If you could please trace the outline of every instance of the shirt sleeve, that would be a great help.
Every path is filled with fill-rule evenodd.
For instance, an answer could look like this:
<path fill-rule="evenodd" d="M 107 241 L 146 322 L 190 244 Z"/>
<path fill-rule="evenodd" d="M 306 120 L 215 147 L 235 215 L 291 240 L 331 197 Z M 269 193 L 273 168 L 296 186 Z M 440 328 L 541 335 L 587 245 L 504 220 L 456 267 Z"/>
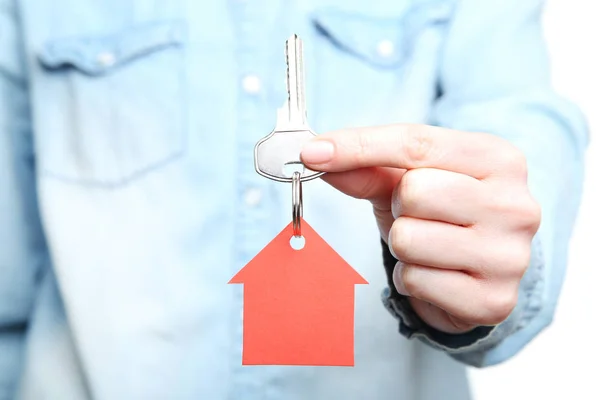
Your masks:
<path fill-rule="evenodd" d="M 27 81 L 25 71 L 17 8 L 13 0 L 0 0 L 0 400 L 13 399 L 20 375 L 24 344 L 24 337 L 33 303 L 37 276 L 43 263 L 46 252 L 38 216 L 35 187 L 34 164 L 30 126 Z"/>
<path fill-rule="evenodd" d="M 481 327 L 462 335 L 449 335 L 426 326 L 411 309 L 406 298 L 398 294 L 391 280 L 391 271 L 395 262 L 384 243 L 384 254 L 389 284 L 383 296 L 384 304 L 400 321 L 400 332 L 408 337 L 417 337 L 432 346 L 447 352 L 454 358 L 472 366 L 483 367 L 503 362 L 518 352 L 543 329 L 551 323 L 566 270 L 568 244 L 582 193 L 584 153 L 588 139 L 586 122 L 578 109 L 553 91 L 547 51 L 544 42 L 541 20 L 544 0 L 458 0 L 442 53 L 439 69 L 440 95 L 432 110 L 431 124 L 459 130 L 493 133 L 510 141 L 522 150 L 528 159 L 528 182 L 531 192 L 542 208 L 542 224 L 533 240 L 530 265 L 521 283 L 518 304 L 507 320 L 495 327 Z"/>

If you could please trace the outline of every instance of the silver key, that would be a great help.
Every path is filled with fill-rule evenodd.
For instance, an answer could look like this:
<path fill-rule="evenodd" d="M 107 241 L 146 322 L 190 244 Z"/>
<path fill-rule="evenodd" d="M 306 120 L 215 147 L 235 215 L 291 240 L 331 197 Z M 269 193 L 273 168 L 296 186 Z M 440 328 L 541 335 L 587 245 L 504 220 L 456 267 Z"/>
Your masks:
<path fill-rule="evenodd" d="M 287 80 L 288 98 L 282 108 L 278 109 L 275 129 L 267 136 L 259 141 L 255 147 L 255 168 L 258 173 L 265 177 L 281 182 L 292 182 L 292 176 L 285 175 L 284 168 L 288 165 L 297 165 L 303 167 L 300 181 L 302 182 L 314 179 L 324 174 L 323 172 L 314 171 L 305 167 L 300 160 L 300 153 L 304 144 L 316 135 L 310 128 L 306 120 L 305 93 L 302 40 L 296 35 L 292 35 L 286 42 Z"/>

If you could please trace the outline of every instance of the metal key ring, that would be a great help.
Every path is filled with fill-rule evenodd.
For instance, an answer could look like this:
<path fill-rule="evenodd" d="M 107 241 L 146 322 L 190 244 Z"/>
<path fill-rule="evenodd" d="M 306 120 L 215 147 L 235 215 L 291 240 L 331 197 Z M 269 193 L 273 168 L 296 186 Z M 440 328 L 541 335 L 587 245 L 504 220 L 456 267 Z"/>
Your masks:
<path fill-rule="evenodd" d="M 302 187 L 301 176 L 300 172 L 297 171 L 293 173 L 292 180 L 292 209 L 293 231 L 293 235 L 296 237 L 302 237 L 301 228 L 301 219 L 303 215 L 303 210 Z"/>

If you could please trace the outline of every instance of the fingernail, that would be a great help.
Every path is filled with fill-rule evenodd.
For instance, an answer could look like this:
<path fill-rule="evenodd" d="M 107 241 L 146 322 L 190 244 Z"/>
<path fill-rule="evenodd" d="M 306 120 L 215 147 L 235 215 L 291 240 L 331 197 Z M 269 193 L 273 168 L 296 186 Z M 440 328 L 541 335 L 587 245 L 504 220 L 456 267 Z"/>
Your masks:
<path fill-rule="evenodd" d="M 313 164 L 323 164 L 328 162 L 332 160 L 334 153 L 334 146 L 331 142 L 324 140 L 312 140 L 306 144 L 302 150 L 301 154 L 301 158 L 304 163 Z"/>
<path fill-rule="evenodd" d="M 402 280 L 402 270 L 404 266 L 401 262 L 398 262 L 395 266 L 393 273 L 393 281 L 397 291 L 402 295 L 406 296 L 410 296 Z"/>
<path fill-rule="evenodd" d="M 394 230 L 392 229 L 390 229 L 388 235 L 387 242 L 388 248 L 393 257 L 397 260 L 399 259 L 399 258 L 394 251 L 392 244 L 393 242 L 393 234 Z"/>

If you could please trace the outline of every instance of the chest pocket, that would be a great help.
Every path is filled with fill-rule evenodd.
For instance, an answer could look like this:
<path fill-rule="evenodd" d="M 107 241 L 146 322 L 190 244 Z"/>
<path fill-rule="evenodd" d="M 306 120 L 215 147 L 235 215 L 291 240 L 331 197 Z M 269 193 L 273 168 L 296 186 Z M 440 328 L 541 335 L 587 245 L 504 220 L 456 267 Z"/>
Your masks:
<path fill-rule="evenodd" d="M 315 31 L 318 45 L 315 56 L 316 64 L 314 68 L 318 81 L 314 90 L 318 95 L 311 104 L 318 104 L 316 117 L 321 124 L 317 129 L 322 130 L 338 129 L 342 126 L 355 126 L 405 122 L 422 122 L 429 109 L 435 89 L 441 47 L 447 25 L 453 14 L 453 2 L 449 0 L 434 0 L 430 1 L 410 0 L 405 6 L 387 14 L 371 15 L 367 12 L 358 12 L 335 7 L 315 10 L 312 15 L 312 24 Z"/>
<path fill-rule="evenodd" d="M 397 68 L 405 62 L 414 53 L 414 47 L 422 33 L 426 30 L 440 24 L 445 24 L 450 18 L 454 4 L 447 0 L 436 1 L 414 1 L 407 6 L 405 10 L 396 16 L 374 16 L 333 8 L 325 8 L 314 12 L 313 23 L 318 32 L 340 50 L 367 63 L 373 67 L 384 69 Z"/>
<path fill-rule="evenodd" d="M 38 159 L 40 170 L 43 174 L 82 184 L 110 186 L 122 185 L 165 165 L 181 156 L 185 149 L 186 118 L 185 113 L 184 54 L 183 45 L 187 34 L 182 21 L 162 21 L 133 27 L 106 35 L 63 38 L 47 42 L 37 56 L 43 68 L 40 83 L 46 97 L 50 95 L 52 99 L 43 103 L 41 123 L 37 135 Z"/>

